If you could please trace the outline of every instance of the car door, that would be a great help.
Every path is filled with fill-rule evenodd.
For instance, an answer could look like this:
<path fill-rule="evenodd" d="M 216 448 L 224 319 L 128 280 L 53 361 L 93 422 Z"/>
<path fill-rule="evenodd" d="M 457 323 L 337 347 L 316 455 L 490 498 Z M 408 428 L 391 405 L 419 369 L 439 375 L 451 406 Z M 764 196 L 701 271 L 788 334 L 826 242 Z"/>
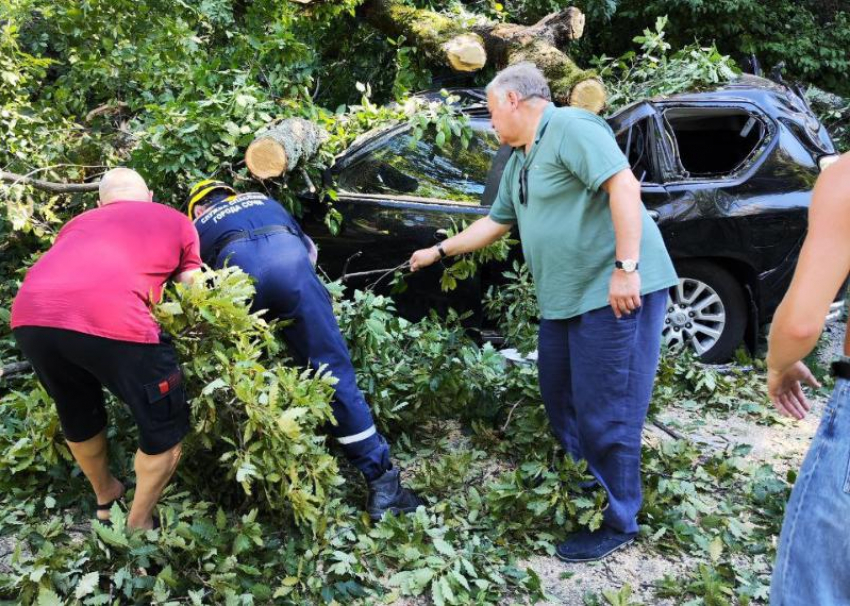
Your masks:
<path fill-rule="evenodd" d="M 664 168 L 664 185 L 670 197 L 671 214 L 676 219 L 668 231 L 670 253 L 679 258 L 711 256 L 735 258 L 755 267 L 763 266 L 763 253 L 777 245 L 782 246 L 792 228 L 784 207 L 777 207 L 776 212 L 764 207 L 763 193 L 758 183 L 758 167 L 776 145 L 776 124 L 756 106 L 748 102 L 694 101 L 658 102 L 669 159 Z"/>
<path fill-rule="evenodd" d="M 653 103 L 644 101 L 632 105 L 622 110 L 607 120 L 615 134 L 617 142 L 627 159 L 633 173 L 641 185 L 641 199 L 652 217 L 659 225 L 663 225 L 669 221 L 672 210 L 669 205 L 670 197 L 663 184 L 664 168 L 669 161 L 667 157 L 668 151 L 663 145 L 659 134 L 662 130 L 659 113 Z"/>
<path fill-rule="evenodd" d="M 379 135 L 338 162 L 332 173 L 338 197 L 334 205 L 343 218 L 340 234 L 333 235 L 322 225 L 307 220 L 305 228 L 320 248 L 320 266 L 332 280 L 343 277 L 348 288 L 373 288 L 379 292 L 388 292 L 393 269 L 404 264 L 415 250 L 434 245 L 452 230 L 486 215 L 490 208 L 480 203 L 489 168 L 498 147 L 498 142 L 487 121 L 482 119 L 472 119 L 473 137 L 468 147 L 463 150 L 457 137 L 440 149 L 429 135 L 417 141 L 408 125 L 401 125 Z M 431 307 L 444 312 L 449 306 L 458 311 L 472 311 L 476 322 L 480 322 L 482 293 L 480 276 L 459 282 L 458 288 L 450 293 L 440 291 L 441 263 L 431 267 L 406 278 L 407 291 L 395 297 L 400 311 L 406 317 L 417 318 L 425 315 Z"/>

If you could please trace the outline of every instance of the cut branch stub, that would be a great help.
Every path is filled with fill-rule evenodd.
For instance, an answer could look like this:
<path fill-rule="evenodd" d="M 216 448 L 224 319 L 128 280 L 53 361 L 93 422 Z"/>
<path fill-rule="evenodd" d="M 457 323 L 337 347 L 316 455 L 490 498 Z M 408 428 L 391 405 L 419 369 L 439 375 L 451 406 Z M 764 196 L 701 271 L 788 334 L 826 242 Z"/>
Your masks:
<path fill-rule="evenodd" d="M 442 45 L 442 49 L 445 54 L 450 65 L 455 71 L 464 72 L 470 72 L 477 71 L 486 64 L 486 54 L 482 39 L 478 36 L 474 34 L 464 34 L 453 37 Z"/>
<path fill-rule="evenodd" d="M 575 107 L 579 107 L 598 114 L 605 106 L 607 98 L 607 93 L 601 81 L 596 78 L 579 81 L 569 92 L 569 105 Z"/>
<path fill-rule="evenodd" d="M 248 169 L 256 178 L 265 179 L 280 176 L 293 170 L 299 163 L 308 160 L 315 155 L 321 145 L 327 137 L 327 133 L 315 124 L 302 118 L 289 118 L 265 131 L 261 131 L 247 149 L 245 158 Z"/>

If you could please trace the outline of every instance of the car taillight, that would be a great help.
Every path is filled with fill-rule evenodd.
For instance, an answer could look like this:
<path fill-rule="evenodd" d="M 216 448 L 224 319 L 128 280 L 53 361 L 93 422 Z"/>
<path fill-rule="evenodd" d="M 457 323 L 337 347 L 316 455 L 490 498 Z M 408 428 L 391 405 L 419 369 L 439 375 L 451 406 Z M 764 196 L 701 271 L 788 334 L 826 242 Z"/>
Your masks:
<path fill-rule="evenodd" d="M 822 157 L 818 160 L 818 164 L 821 171 L 823 171 L 827 168 L 839 160 L 839 155 L 827 155 Z"/>

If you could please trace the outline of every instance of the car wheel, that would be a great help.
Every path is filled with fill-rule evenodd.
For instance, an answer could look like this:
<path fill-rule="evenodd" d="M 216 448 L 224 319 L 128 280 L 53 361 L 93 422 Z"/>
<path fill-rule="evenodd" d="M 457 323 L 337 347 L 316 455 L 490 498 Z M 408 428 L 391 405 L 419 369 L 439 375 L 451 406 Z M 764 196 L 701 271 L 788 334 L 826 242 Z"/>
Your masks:
<path fill-rule="evenodd" d="M 693 349 L 704 363 L 727 362 L 742 341 L 747 321 L 747 308 L 742 289 L 737 280 L 726 270 L 712 263 L 701 261 L 682 261 L 676 267 L 680 283 L 669 291 L 663 335 L 663 341 L 669 349 L 675 351 L 687 346 Z"/>

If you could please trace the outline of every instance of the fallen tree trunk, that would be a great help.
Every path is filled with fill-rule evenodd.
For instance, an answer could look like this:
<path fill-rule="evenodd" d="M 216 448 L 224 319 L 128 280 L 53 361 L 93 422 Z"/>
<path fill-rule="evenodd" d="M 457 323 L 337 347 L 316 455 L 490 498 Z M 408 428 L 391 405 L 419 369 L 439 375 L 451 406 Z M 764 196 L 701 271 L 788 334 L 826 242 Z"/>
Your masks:
<path fill-rule="evenodd" d="M 486 40 L 489 52 L 494 53 L 497 57 L 505 57 L 509 46 L 529 43 L 534 40 L 538 40 L 559 48 L 571 41 L 580 39 L 584 33 L 585 21 L 585 16 L 580 10 L 574 7 L 570 7 L 557 13 L 551 13 L 530 27 L 518 24 L 504 23 L 497 24 L 489 23 L 472 28 L 479 34 L 490 39 Z"/>
<path fill-rule="evenodd" d="M 372 26 L 388 35 L 395 37 L 402 35 L 434 61 L 450 66 L 453 70 L 461 72 L 473 72 L 482 68 L 486 63 L 487 58 L 483 40 L 479 35 L 468 30 L 470 23 L 464 23 L 465 19 L 454 19 L 448 16 L 425 9 L 418 9 L 402 4 L 396 0 L 370 0 L 364 5 L 363 14 Z"/>
<path fill-rule="evenodd" d="M 488 54 L 498 68 L 525 61 L 531 62 L 539 67 L 548 80 L 554 101 L 558 104 L 580 107 L 597 114 L 603 109 L 606 101 L 606 92 L 604 86 L 593 71 L 580 69 L 560 48 L 568 42 L 579 38 L 583 35 L 585 19 L 579 8 L 570 7 L 558 13 L 550 14 L 532 26 L 525 26 L 514 24 L 500 24 L 475 27 L 475 31 L 484 38 Z"/>
<path fill-rule="evenodd" d="M 603 84 L 596 76 L 595 72 L 579 68 L 566 54 L 554 47 L 538 40 L 533 40 L 528 43 L 511 46 L 507 52 L 505 65 L 528 61 L 539 67 L 548 80 L 553 101 L 557 104 L 579 107 L 598 114 L 605 106 L 607 94 Z"/>
<path fill-rule="evenodd" d="M 572 7 L 547 16 L 531 26 L 493 22 L 480 18 L 461 16 L 455 18 L 424 9 L 414 9 L 395 0 L 369 0 L 364 6 L 364 15 L 373 26 L 390 36 L 403 35 L 433 60 L 457 71 L 475 71 L 480 69 L 490 60 L 499 69 L 523 61 L 530 61 L 540 68 L 549 81 L 554 101 L 559 104 L 580 107 L 599 114 L 606 102 L 605 88 L 594 72 L 581 69 L 561 49 L 570 41 L 579 39 L 584 33 L 585 17 L 579 9 Z"/>
<path fill-rule="evenodd" d="M 254 176 L 260 179 L 277 177 L 294 170 L 299 163 L 307 160 L 315 155 L 327 135 L 318 125 L 301 118 L 290 118 L 260 132 L 247 149 L 245 159 L 247 167 Z"/>

